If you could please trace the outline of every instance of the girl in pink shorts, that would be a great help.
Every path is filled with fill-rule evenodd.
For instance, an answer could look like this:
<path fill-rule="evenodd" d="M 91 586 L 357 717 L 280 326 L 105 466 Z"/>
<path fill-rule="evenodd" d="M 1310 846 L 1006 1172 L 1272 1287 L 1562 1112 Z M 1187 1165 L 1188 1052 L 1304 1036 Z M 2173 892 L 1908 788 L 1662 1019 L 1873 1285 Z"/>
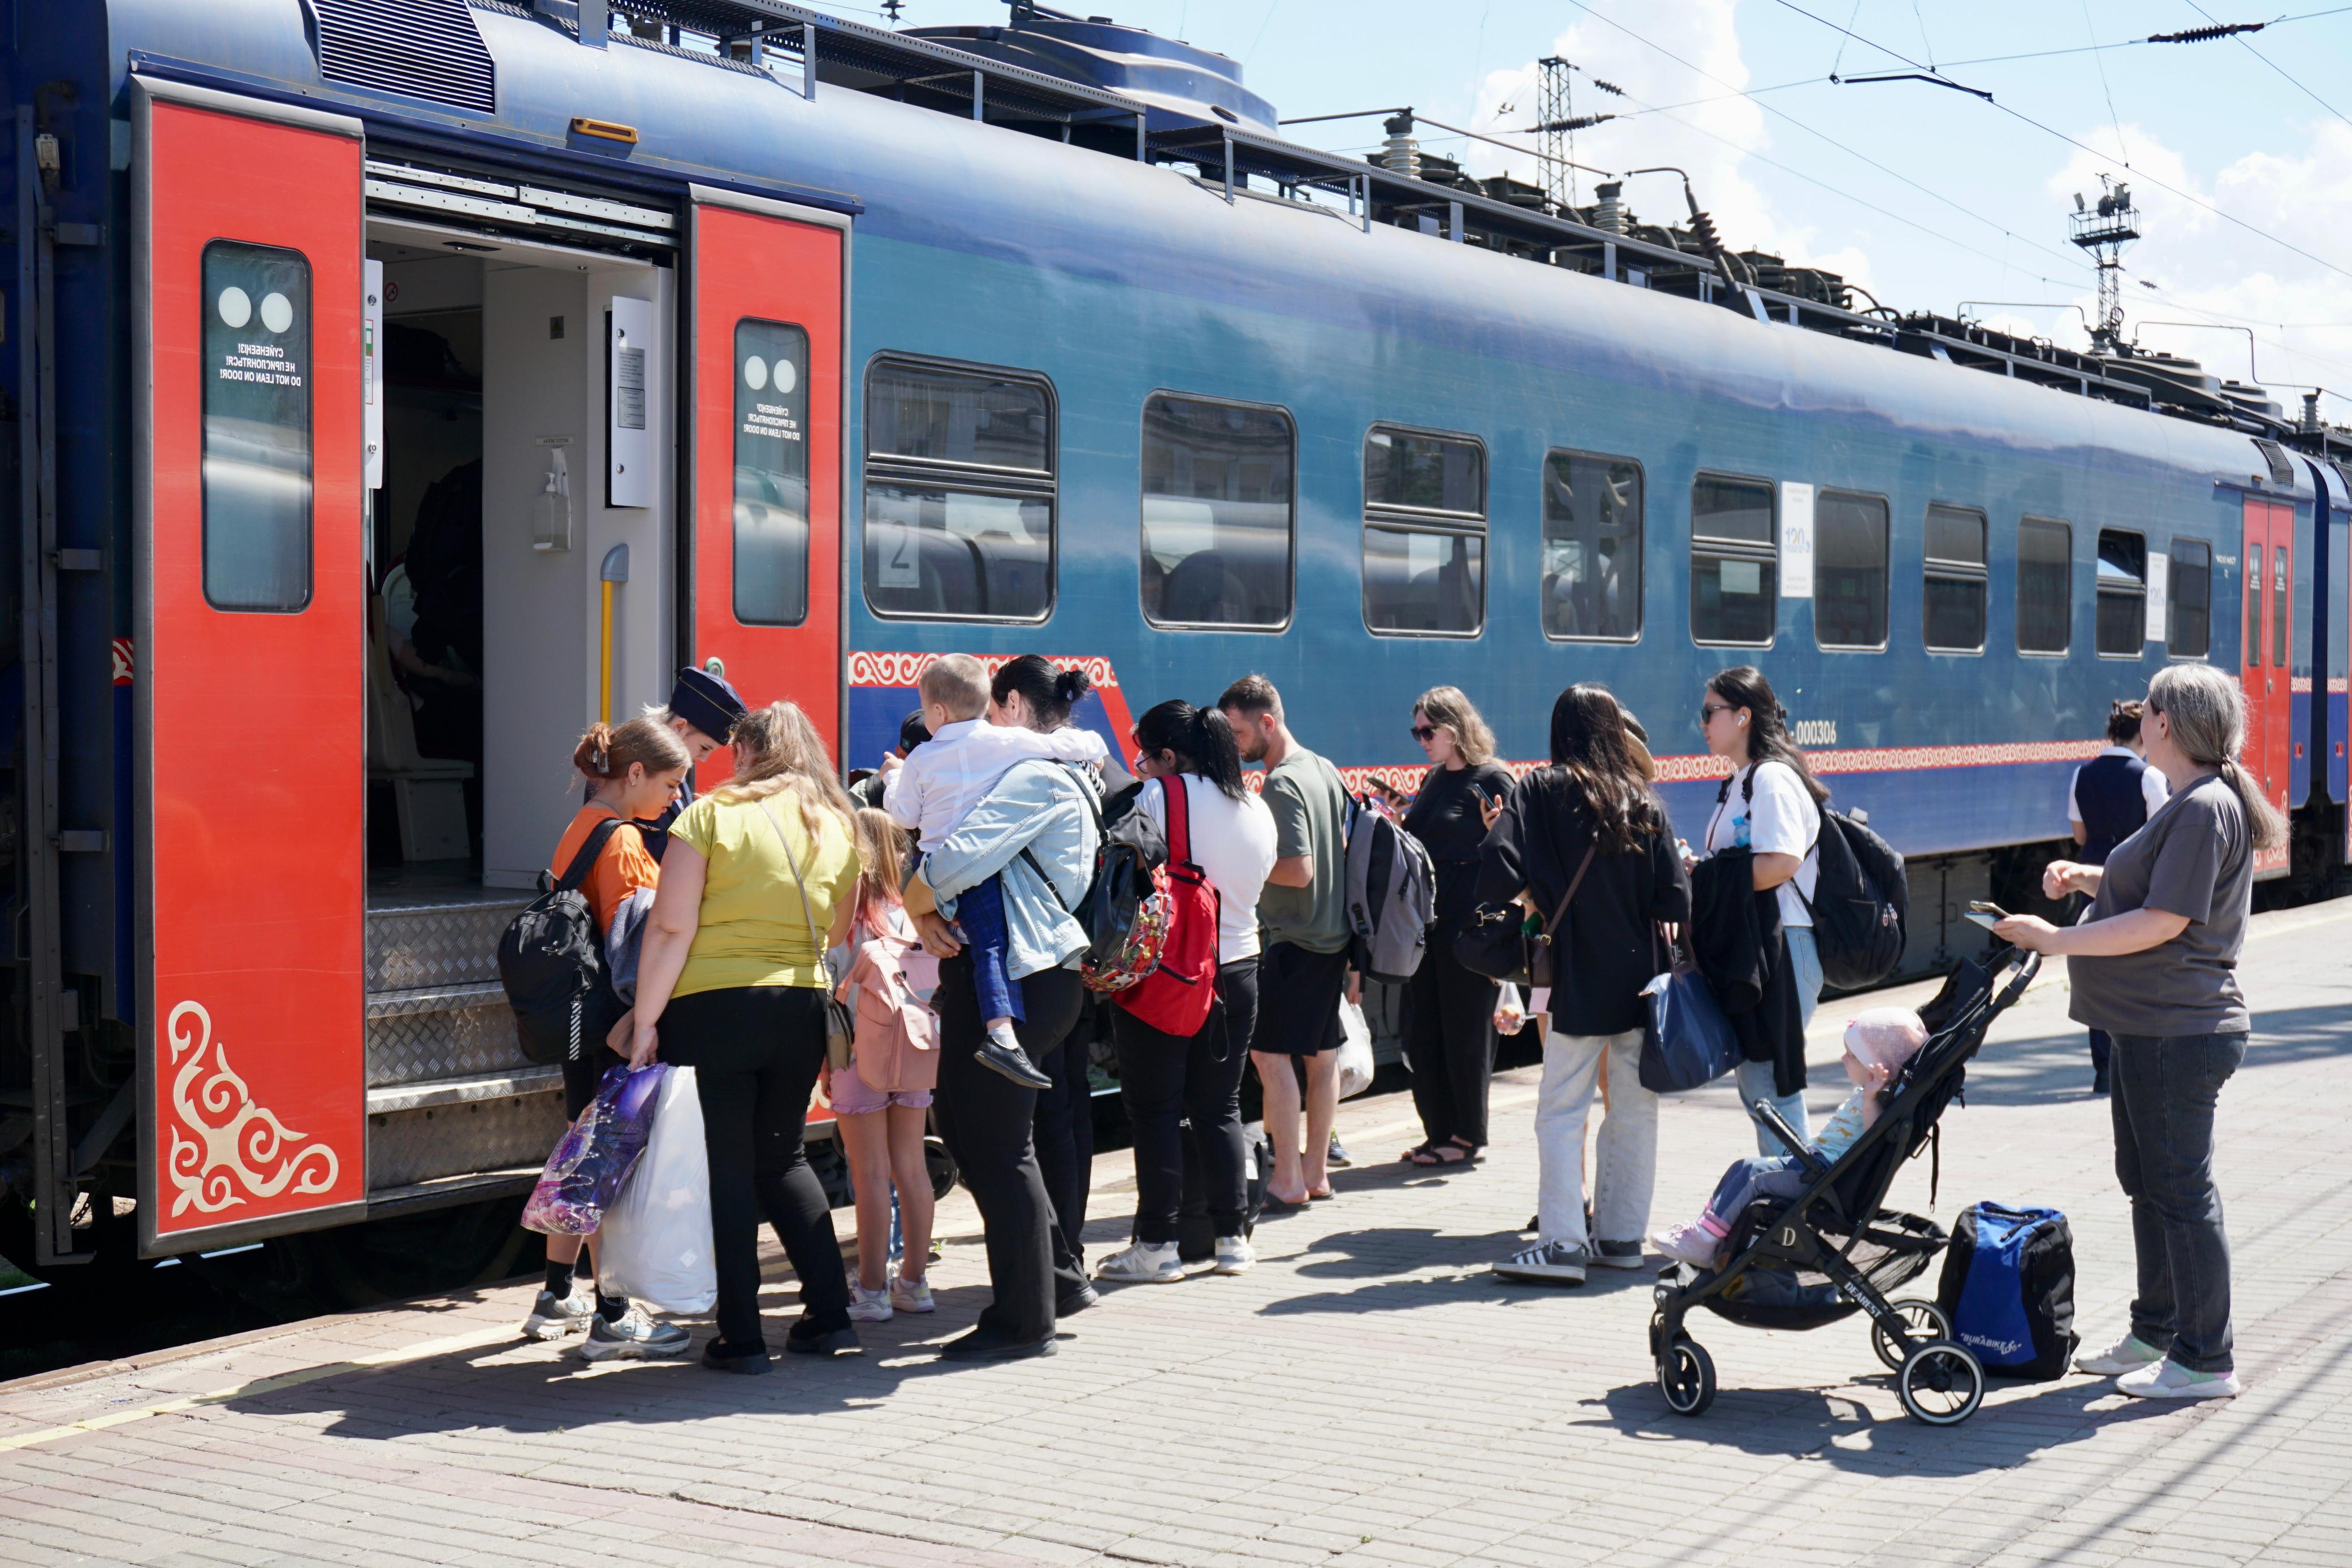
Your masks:
<path fill-rule="evenodd" d="M 867 809 L 856 813 L 861 864 L 848 942 L 852 963 L 838 996 L 856 1014 L 855 1046 L 849 1066 L 828 1070 L 827 1092 L 854 1182 L 859 1247 L 849 1315 L 856 1322 L 883 1322 L 898 1312 L 930 1313 L 935 1302 L 925 1275 L 933 1227 L 934 1201 L 924 1157 L 924 1135 L 938 1069 L 938 1025 L 920 992 L 936 983 L 936 962 L 923 953 L 900 899 L 908 846 L 905 831 L 883 811 Z M 894 1185 L 903 1235 L 903 1258 L 897 1276 L 887 1278 Z"/>

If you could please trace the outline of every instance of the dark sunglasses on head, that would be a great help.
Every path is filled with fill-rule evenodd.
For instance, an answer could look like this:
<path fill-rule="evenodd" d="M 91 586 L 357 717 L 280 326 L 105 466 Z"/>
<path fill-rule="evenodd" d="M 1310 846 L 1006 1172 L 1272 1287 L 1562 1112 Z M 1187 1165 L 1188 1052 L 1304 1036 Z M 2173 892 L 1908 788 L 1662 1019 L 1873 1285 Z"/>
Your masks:
<path fill-rule="evenodd" d="M 1439 727 L 1425 725 L 1412 727 L 1411 733 L 1416 740 L 1426 743 L 1437 734 Z"/>

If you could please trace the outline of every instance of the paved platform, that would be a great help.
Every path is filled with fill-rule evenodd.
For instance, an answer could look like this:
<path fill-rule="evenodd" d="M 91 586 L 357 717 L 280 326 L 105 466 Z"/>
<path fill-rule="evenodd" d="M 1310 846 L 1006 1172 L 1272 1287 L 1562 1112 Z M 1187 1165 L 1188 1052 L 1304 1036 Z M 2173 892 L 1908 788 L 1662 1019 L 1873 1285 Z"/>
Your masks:
<path fill-rule="evenodd" d="M 1907 1422 L 1857 1320 L 1808 1334 L 1756 1333 L 1698 1318 L 1724 1385 L 1713 1411 L 1694 1422 L 1664 1411 L 1643 1348 L 1652 1268 L 1568 1291 L 1500 1285 L 1485 1272 L 1533 1207 L 1532 1069 L 1496 1082 L 1496 1149 L 1479 1167 L 1436 1176 L 1386 1163 L 1417 1135 L 1403 1095 L 1349 1103 L 1341 1127 L 1362 1165 L 1339 1176 L 1339 1199 L 1262 1226 L 1256 1271 L 1121 1291 L 1067 1323 L 1058 1357 L 1003 1367 L 947 1367 L 923 1349 L 968 1324 L 984 1285 L 977 1246 L 956 1240 L 935 1272 L 940 1312 L 866 1329 L 866 1355 L 736 1380 L 683 1364 L 586 1365 L 513 1335 L 530 1292 L 509 1288 L 304 1324 L 149 1364 L 0 1385 L 0 1521 L 11 1563 L 617 1564 L 1365 1564 L 2352 1563 L 2352 905 L 2259 916 L 2244 971 L 2260 1015 L 2255 1050 L 2222 1100 L 2220 1166 L 2235 1244 L 2241 1399 L 2189 1408 L 2130 1403 L 2095 1379 L 1999 1386 L 1970 1423 L 1937 1431 Z M 2127 1222 L 2111 1175 L 2109 1132 L 2056 971 L 2000 1023 L 1945 1133 L 1939 1219 L 1979 1198 L 2059 1205 L 2074 1219 L 2084 1334 L 2116 1333 L 2131 1289 Z M 1693 1212 L 1748 1135 L 1726 1087 L 1670 1101 L 1663 1115 L 1658 1218 Z M 1104 1160 L 1091 1248 L 1125 1239 L 1119 1165 Z M 1904 1173 L 1895 1200 L 1927 1209 L 1925 1161 Z M 1835 1019 L 1825 1018 L 1813 1055 L 1827 1067 Z M 790 1280 L 777 1274 L 770 1307 L 792 1311 Z"/>

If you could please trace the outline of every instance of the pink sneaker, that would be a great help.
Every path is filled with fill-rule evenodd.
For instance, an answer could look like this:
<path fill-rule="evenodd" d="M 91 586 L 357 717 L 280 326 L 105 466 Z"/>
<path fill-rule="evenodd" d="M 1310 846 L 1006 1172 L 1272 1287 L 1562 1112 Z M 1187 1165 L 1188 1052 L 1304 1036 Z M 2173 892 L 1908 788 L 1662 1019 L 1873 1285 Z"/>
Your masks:
<path fill-rule="evenodd" d="M 1677 1224 L 1652 1238 L 1654 1246 L 1668 1257 L 1701 1269 L 1715 1267 L 1721 1247 L 1721 1239 L 1696 1223 Z"/>

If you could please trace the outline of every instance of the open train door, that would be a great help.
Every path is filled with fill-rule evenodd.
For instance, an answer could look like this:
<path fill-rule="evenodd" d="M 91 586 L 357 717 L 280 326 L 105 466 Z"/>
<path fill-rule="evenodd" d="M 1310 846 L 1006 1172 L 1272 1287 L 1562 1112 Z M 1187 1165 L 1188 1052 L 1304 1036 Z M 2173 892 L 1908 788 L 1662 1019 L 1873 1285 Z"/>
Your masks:
<path fill-rule="evenodd" d="M 2243 764 L 2281 813 L 2286 812 L 2292 737 L 2292 648 L 2294 517 L 2294 507 L 2249 497 L 2243 501 L 2244 600 L 2242 635 L 2242 682 L 2248 707 L 2248 732 Z M 2282 874 L 2289 868 L 2290 850 L 2284 847 L 2256 853 L 2256 875 Z"/>
<path fill-rule="evenodd" d="M 133 79 L 133 274 L 135 742 L 142 1249 L 163 1254 L 317 1224 L 320 1212 L 363 1203 L 366 1172 L 362 973 L 364 875 L 362 142 L 358 120 L 143 78 Z"/>
<path fill-rule="evenodd" d="M 787 697 L 808 712 L 837 763 L 843 729 L 842 531 L 844 328 L 848 219 L 839 214 L 697 186 L 692 193 L 690 242 L 691 641 L 681 656 L 725 674 L 751 706 Z M 697 784 L 707 789 L 729 772 L 723 749 L 704 762 Z"/>

